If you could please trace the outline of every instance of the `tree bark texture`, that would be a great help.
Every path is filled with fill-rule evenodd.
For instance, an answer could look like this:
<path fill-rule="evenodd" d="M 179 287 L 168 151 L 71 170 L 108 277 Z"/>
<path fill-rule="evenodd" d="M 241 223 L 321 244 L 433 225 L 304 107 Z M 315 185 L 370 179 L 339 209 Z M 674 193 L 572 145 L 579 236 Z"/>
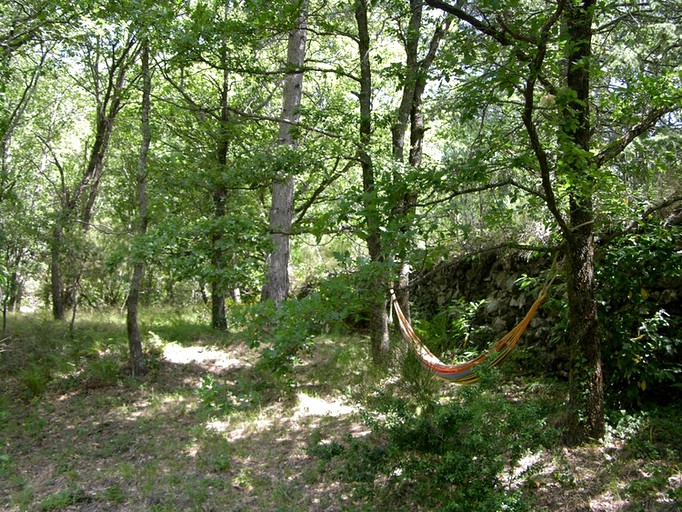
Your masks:
<path fill-rule="evenodd" d="M 216 159 L 218 163 L 219 174 L 215 183 L 212 198 L 214 209 L 214 223 L 212 235 L 211 260 L 213 268 L 213 275 L 211 279 L 211 324 L 213 328 L 220 330 L 227 330 L 226 296 L 227 288 L 224 275 L 227 255 L 223 222 L 227 212 L 228 193 L 221 176 L 227 165 L 228 155 L 230 144 L 228 132 L 228 126 L 230 122 L 229 99 L 229 76 L 227 47 L 223 46 L 221 50 L 221 59 L 224 66 L 222 79 L 220 104 L 221 108 L 220 123 L 216 151 Z M 226 3 L 226 12 L 228 8 Z"/>
<path fill-rule="evenodd" d="M 418 61 L 418 51 L 422 22 L 423 0 L 410 0 L 410 19 L 404 37 L 404 48 L 406 56 L 405 64 L 406 74 L 403 85 L 402 95 L 395 121 L 391 127 L 392 143 L 392 157 L 400 170 L 405 160 L 404 149 L 408 126 L 410 126 L 414 108 L 417 77 L 421 71 Z M 401 309 L 409 322 L 411 318 L 408 286 L 410 268 L 407 259 L 407 247 L 401 247 L 396 257 L 399 270 L 399 276 L 396 285 L 396 295 Z M 405 190 L 393 208 L 393 216 L 400 224 L 400 230 L 404 235 L 408 232 L 407 218 L 411 210 L 410 205 L 413 194 L 411 190 Z M 400 184 L 403 180 L 400 172 L 395 172 L 394 181 Z M 405 240 L 404 244 L 409 243 Z"/>
<path fill-rule="evenodd" d="M 61 266 L 60 262 L 63 240 L 63 231 L 61 226 L 61 222 L 58 218 L 57 223 L 53 229 L 50 252 L 50 270 L 51 284 L 52 306 L 53 319 L 62 321 L 65 320 L 65 315 L 62 292 Z"/>
<path fill-rule="evenodd" d="M 273 184 L 269 219 L 271 239 L 273 249 L 268 257 L 266 279 L 263 291 L 263 300 L 273 300 L 278 307 L 289 295 L 290 283 L 289 275 L 290 239 L 293 219 L 295 180 L 293 175 L 285 176 L 280 179 L 276 179 Z M 289 32 L 287 59 L 288 72 L 284 79 L 283 91 L 282 112 L 279 128 L 278 143 L 295 149 L 298 144 L 292 128 L 299 121 L 303 82 L 303 73 L 301 69 L 305 61 L 307 21 L 307 2 L 303 2 L 296 23 L 296 27 Z"/>
<path fill-rule="evenodd" d="M 143 84 L 141 114 L 141 142 L 136 177 L 138 220 L 137 232 L 141 239 L 146 235 L 148 223 L 148 212 L 146 188 L 148 171 L 148 155 L 151 142 L 151 135 L 149 117 L 151 102 L 151 75 L 149 61 L 149 40 L 145 39 L 142 44 L 142 53 L 141 57 Z M 142 346 L 142 338 L 139 327 L 138 318 L 138 308 L 141 288 L 145 267 L 143 257 L 134 257 L 133 273 L 131 279 L 127 302 L 127 313 L 126 320 L 131 373 L 134 377 L 147 373 Z"/>
<path fill-rule="evenodd" d="M 567 87 L 576 94 L 565 110 L 566 121 L 563 133 L 567 139 L 564 150 L 564 160 L 569 167 L 566 172 L 575 173 L 577 186 L 569 191 L 569 223 L 572 231 L 566 234 L 568 267 L 568 293 L 570 348 L 569 411 L 566 439 L 568 443 L 575 444 L 602 437 L 605 430 L 603 377 L 602 373 L 601 342 L 597 313 L 594 249 L 594 214 L 590 175 L 592 160 L 586 157 L 590 148 L 591 129 L 589 109 L 592 25 L 596 0 L 584 0 L 580 3 L 567 2 L 564 13 L 564 28 L 568 37 L 567 52 Z"/>
<path fill-rule="evenodd" d="M 371 141 L 372 125 L 372 115 L 371 102 L 372 86 L 370 56 L 370 45 L 367 4 L 367 0 L 356 0 L 355 14 L 358 30 L 358 44 L 360 56 L 360 122 L 359 126 L 360 136 L 360 147 L 359 154 L 362 170 L 362 174 L 366 232 L 365 238 L 371 262 L 378 264 L 377 269 L 370 277 L 368 296 L 370 315 L 370 340 L 373 363 L 378 366 L 385 365 L 389 352 L 389 343 L 386 293 L 388 283 L 381 266 L 384 260 L 380 227 L 381 223 L 378 209 L 376 183 L 372 158 L 369 150 Z"/>
<path fill-rule="evenodd" d="M 225 263 L 225 252 L 223 246 L 223 241 L 224 235 L 222 231 L 221 219 L 225 218 L 226 212 L 226 202 L 227 196 L 225 188 L 220 185 L 213 193 L 212 197 L 214 206 L 214 217 L 216 224 L 213 228 L 211 257 L 213 269 L 213 275 L 211 279 L 211 324 L 213 328 L 220 330 L 227 330 L 227 318 L 225 300 L 225 293 L 226 287 L 223 275 Z"/>

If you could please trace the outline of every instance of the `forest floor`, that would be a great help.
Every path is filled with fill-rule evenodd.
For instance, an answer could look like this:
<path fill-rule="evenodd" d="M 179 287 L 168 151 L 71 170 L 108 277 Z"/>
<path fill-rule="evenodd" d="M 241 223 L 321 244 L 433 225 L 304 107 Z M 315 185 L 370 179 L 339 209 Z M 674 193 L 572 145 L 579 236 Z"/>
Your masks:
<path fill-rule="evenodd" d="M 302 358 L 286 392 L 259 390 L 254 369 L 258 352 L 229 337 L 188 327 L 155 331 L 150 336 L 154 349 L 150 374 L 139 380 L 124 376 L 106 357 L 125 328 L 92 323 L 81 339 L 89 340 L 78 359 L 89 362 L 88 372 L 65 361 L 55 363 L 49 378 L 41 377 L 39 362 L 50 355 L 31 353 L 38 331 L 45 332 L 45 325 L 18 318 L 16 333 L 2 341 L 0 372 L 0 511 L 76 510 L 81 511 L 210 511 L 269 510 L 296 511 L 381 510 L 369 494 L 357 495 L 352 478 L 344 479 L 310 448 L 372 437 L 371 429 L 365 425 L 356 393 L 368 378 L 362 351 L 366 341 L 344 336 L 319 337 L 314 352 Z M 532 510 L 573 511 L 681 511 L 682 465 L 678 438 L 661 440 L 681 418 L 674 414 L 676 409 L 661 415 L 663 423 L 647 423 L 644 441 L 629 445 L 625 435 L 578 448 L 550 447 L 527 453 L 504 477 L 510 488 L 521 489 Z M 401 510 L 426 510 L 417 503 L 402 503 Z M 630 421 L 632 436 L 641 423 Z M 66 334 L 53 326 L 53 337 Z M 446 393 L 457 393 L 457 388 L 446 388 Z M 22 371 L 7 365 L 23 365 Z"/>

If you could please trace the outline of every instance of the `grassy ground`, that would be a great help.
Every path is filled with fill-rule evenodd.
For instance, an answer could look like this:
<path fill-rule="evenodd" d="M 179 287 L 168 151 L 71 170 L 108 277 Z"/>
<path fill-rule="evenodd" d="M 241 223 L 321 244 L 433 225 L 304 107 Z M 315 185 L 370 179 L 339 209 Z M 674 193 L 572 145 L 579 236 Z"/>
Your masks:
<path fill-rule="evenodd" d="M 213 332 L 196 319 L 168 312 L 145 325 L 151 373 L 135 381 L 123 372 L 126 347 L 123 319 L 99 316 L 78 322 L 72 338 L 66 327 L 36 315 L 10 317 L 10 336 L 0 344 L 0 510 L 164 511 L 311 510 L 472 510 L 454 499 L 471 485 L 482 485 L 475 475 L 463 476 L 473 459 L 475 471 L 486 472 L 493 458 L 500 464 L 490 486 L 480 490 L 516 498 L 499 501 L 508 510 L 611 511 L 682 510 L 681 426 L 680 407 L 660 408 L 644 414 L 614 416 L 609 436 L 603 442 L 568 450 L 537 433 L 537 440 L 494 430 L 501 418 L 518 431 L 539 432 L 552 429 L 552 418 L 560 411 L 565 394 L 561 384 L 512 380 L 494 388 L 458 388 L 426 380 L 389 379 L 371 374 L 365 356 L 368 341 L 356 336 L 319 336 L 312 353 L 302 356 L 292 377 L 281 378 L 257 368 L 257 353 L 247 348 L 236 336 Z M 452 421 L 451 411 L 455 409 L 477 421 L 473 427 L 458 428 L 457 435 L 477 441 L 457 450 L 441 427 Z M 487 461 L 477 462 L 475 455 L 455 464 L 450 459 L 473 448 L 489 454 Z M 429 412 L 411 397 L 425 391 L 436 397 Z M 495 435 L 516 444 L 515 456 L 492 442 Z M 430 448 L 445 440 L 447 457 L 433 454 Z M 435 432 L 435 441 L 425 444 L 419 432 Z M 389 419 L 400 403 L 398 428 Z M 511 424 L 513 418 L 529 426 Z"/>

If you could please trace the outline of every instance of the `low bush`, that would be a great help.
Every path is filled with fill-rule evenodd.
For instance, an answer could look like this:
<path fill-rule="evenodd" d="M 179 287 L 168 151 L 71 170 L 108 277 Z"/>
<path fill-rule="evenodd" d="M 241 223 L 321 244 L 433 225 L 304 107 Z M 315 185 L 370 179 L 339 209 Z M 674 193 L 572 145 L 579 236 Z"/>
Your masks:
<path fill-rule="evenodd" d="M 514 467 L 525 453 L 552 445 L 557 441 L 559 432 L 546 424 L 547 411 L 541 404 L 531 401 L 511 400 L 499 391 L 496 377 L 484 376 L 482 383 L 475 386 L 460 388 L 454 398 L 444 403 L 435 400 L 429 408 L 417 407 L 411 400 L 383 391 L 370 392 L 365 405 L 364 420 L 372 430 L 373 436 L 356 439 L 349 437 L 342 443 L 330 445 L 313 438 L 307 451 L 325 463 L 337 477 L 352 484 L 357 499 L 373 495 L 373 503 L 381 510 L 413 510 L 413 503 L 419 503 L 424 510 L 477 511 L 504 510 L 528 510 L 532 508 L 521 490 L 514 487 Z"/>
<path fill-rule="evenodd" d="M 604 333 L 604 362 L 610 401 L 615 407 L 639 405 L 658 388 L 659 395 L 673 396 L 682 375 L 682 319 L 679 301 L 674 298 L 682 278 L 681 227 L 647 226 L 644 230 L 626 235 L 608 249 L 599 267 L 600 320 Z"/>

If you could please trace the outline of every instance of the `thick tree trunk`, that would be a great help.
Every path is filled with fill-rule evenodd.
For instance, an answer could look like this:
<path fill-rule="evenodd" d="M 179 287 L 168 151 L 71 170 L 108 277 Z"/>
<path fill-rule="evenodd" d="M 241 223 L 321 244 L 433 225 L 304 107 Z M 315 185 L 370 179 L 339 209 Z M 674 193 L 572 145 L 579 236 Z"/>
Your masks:
<path fill-rule="evenodd" d="M 273 251 L 268 255 L 266 280 L 263 292 L 263 300 L 272 299 L 278 307 L 288 296 L 290 287 L 289 269 L 290 249 L 290 236 L 293 218 L 293 208 L 295 180 L 293 176 L 281 181 L 273 182 L 270 215 L 270 234 Z"/>
<path fill-rule="evenodd" d="M 230 122 L 229 97 L 229 89 L 230 85 L 228 63 L 228 50 L 226 45 L 221 48 L 221 60 L 224 67 L 220 95 L 221 114 L 216 151 L 216 158 L 220 172 L 217 178 L 212 195 L 212 199 L 214 207 L 214 219 L 215 223 L 212 234 L 211 263 L 213 267 L 213 276 L 210 283 L 211 287 L 211 324 L 214 329 L 227 330 L 226 295 L 227 288 L 224 275 L 226 262 L 225 237 L 223 221 L 227 213 L 228 192 L 222 180 L 221 176 L 227 165 L 230 143 L 228 131 L 228 126 Z M 225 16 L 227 17 L 229 5 L 225 4 Z"/>
<path fill-rule="evenodd" d="M 570 358 L 568 424 L 565 438 L 569 444 L 578 444 L 590 439 L 600 439 L 604 433 L 604 395 L 601 356 L 601 337 L 598 323 L 594 263 L 594 239 L 591 221 L 585 221 L 590 222 L 577 229 L 567 245 L 568 275 L 568 289 Z"/>
<path fill-rule="evenodd" d="M 139 155 L 136 179 L 137 190 L 138 222 L 138 227 L 137 231 L 141 239 L 146 235 L 148 222 L 148 212 L 146 190 L 148 167 L 148 156 L 151 140 L 149 117 L 151 102 L 151 74 L 149 64 L 149 40 L 145 39 L 142 44 L 142 62 L 143 92 L 141 114 L 141 133 L 142 137 Z M 141 286 L 143 280 L 145 267 L 142 258 L 138 257 L 134 259 L 134 265 L 127 302 L 127 315 L 126 320 L 128 339 L 131 372 L 134 377 L 147 373 L 142 347 L 142 340 L 138 320 L 138 309 Z"/>
<path fill-rule="evenodd" d="M 564 172 L 575 176 L 571 181 L 576 184 L 570 191 L 570 232 L 566 233 L 568 266 L 568 296 L 570 347 L 569 411 L 566 439 L 568 443 L 575 444 L 602 437 L 605 431 L 604 402 L 601 350 L 601 336 L 599 332 L 595 279 L 594 244 L 594 217 L 592 197 L 591 170 L 592 160 L 587 157 L 590 147 L 591 127 L 589 114 L 592 24 L 594 13 L 595 0 L 584 0 L 579 4 L 567 1 L 564 17 L 565 29 L 567 37 L 567 87 L 576 93 L 565 109 L 564 146 Z"/>
<path fill-rule="evenodd" d="M 263 300 L 272 299 L 278 307 L 289 295 L 290 284 L 289 277 L 290 239 L 293 218 L 295 178 L 292 174 L 273 183 L 269 222 L 273 249 L 268 258 L 268 265 L 263 292 Z M 290 70 L 284 79 L 282 111 L 278 140 L 279 144 L 295 148 L 297 143 L 291 126 L 299 121 L 302 95 L 303 77 L 302 67 L 305 61 L 307 20 L 307 2 L 303 2 L 296 23 L 296 27 L 289 32 L 287 59 L 287 66 Z"/>
<path fill-rule="evenodd" d="M 226 309 L 225 294 L 223 290 L 223 286 L 214 279 L 211 285 L 211 325 L 214 329 L 221 330 L 227 330 L 227 314 Z"/>
<path fill-rule="evenodd" d="M 132 376 L 137 376 L 144 375 L 147 371 L 142 346 L 142 336 L 139 328 L 138 315 L 138 310 L 141 284 L 144 274 L 144 264 L 140 262 L 134 265 L 133 272 L 131 279 L 128 298 L 126 302 L 127 308 L 126 322 L 128 339 L 129 357 L 131 372 Z"/>
<path fill-rule="evenodd" d="M 379 265 L 370 278 L 368 297 L 370 316 L 370 340 L 373 363 L 378 366 L 384 365 L 389 353 L 389 343 L 386 294 L 388 283 L 381 265 L 384 261 L 380 224 L 381 226 L 373 163 L 369 150 L 371 141 L 372 125 L 372 114 L 371 110 L 372 90 L 370 55 L 370 44 L 367 5 L 367 0 L 356 0 L 355 14 L 358 30 L 358 37 L 360 60 L 360 144 L 359 157 L 361 162 L 363 182 L 366 234 L 366 242 L 371 262 Z"/>

